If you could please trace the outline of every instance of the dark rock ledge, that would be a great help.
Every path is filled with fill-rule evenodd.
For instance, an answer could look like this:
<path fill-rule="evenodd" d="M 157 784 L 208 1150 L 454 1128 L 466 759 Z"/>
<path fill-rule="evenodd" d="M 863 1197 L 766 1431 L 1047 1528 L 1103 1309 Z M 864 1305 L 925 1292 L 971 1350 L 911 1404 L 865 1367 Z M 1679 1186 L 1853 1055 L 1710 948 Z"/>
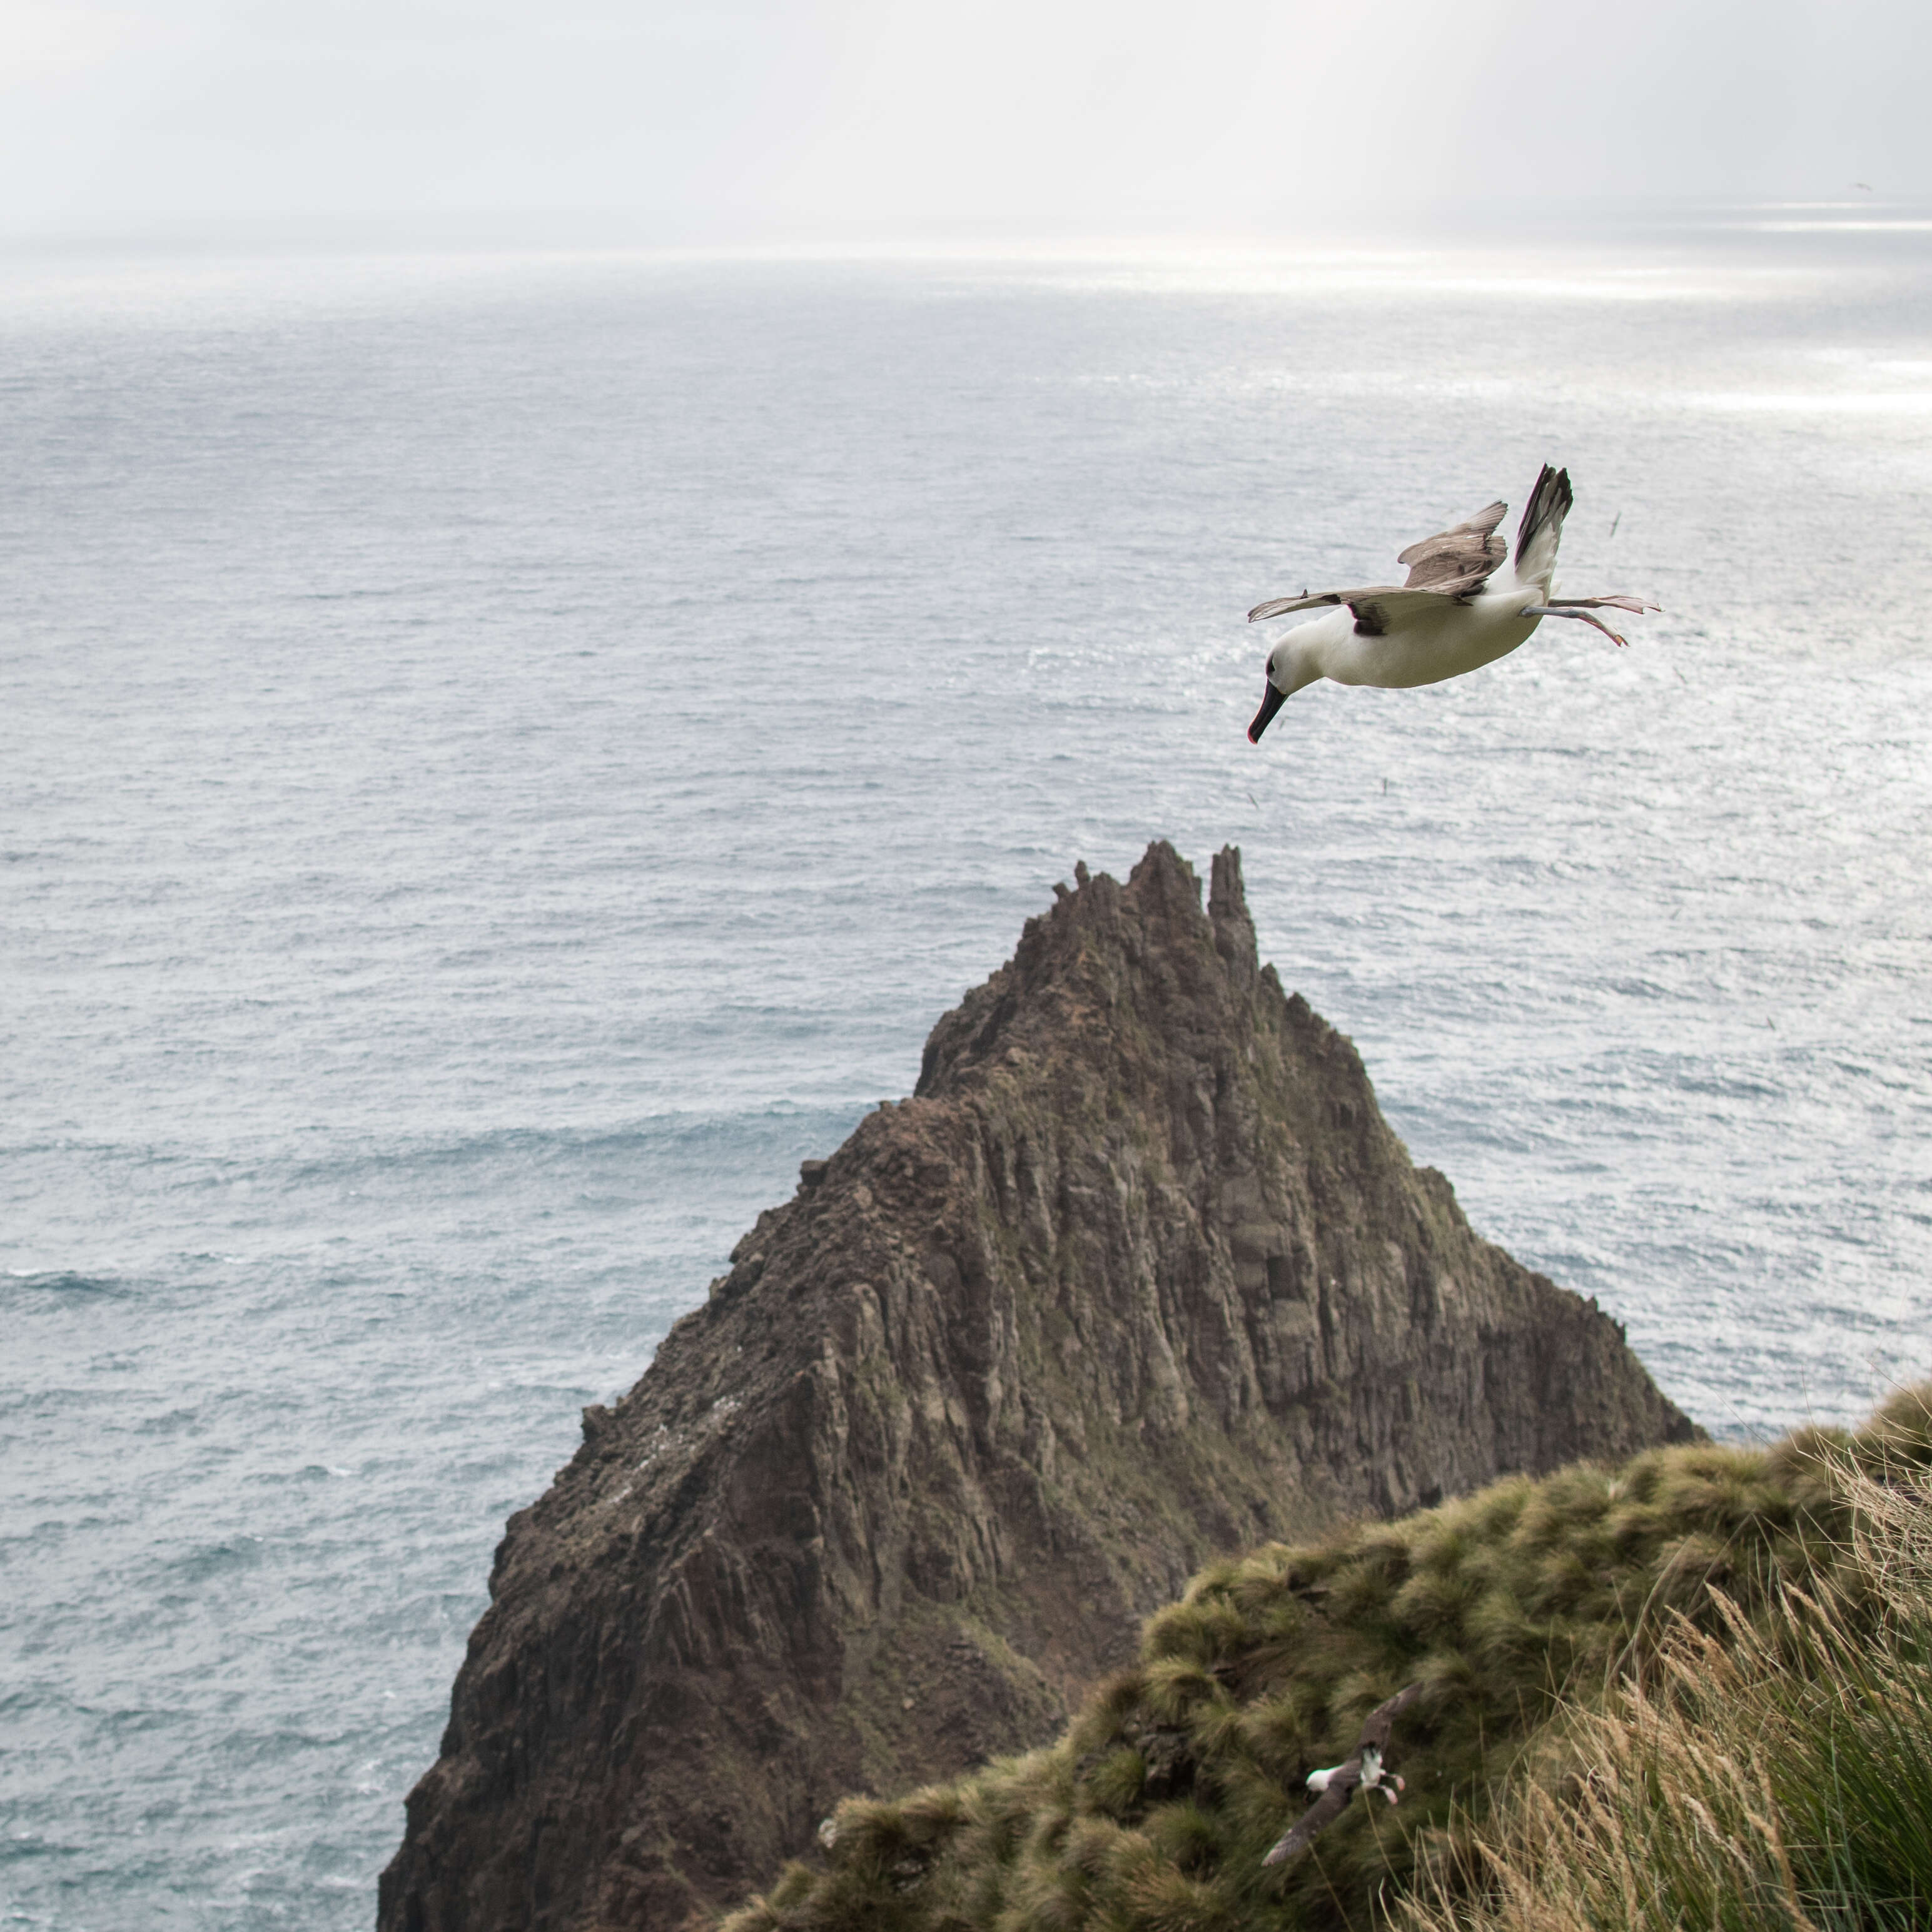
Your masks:
<path fill-rule="evenodd" d="M 1132 1657 L 1138 1624 L 1216 1551 L 1316 1532 L 1346 1515 L 1404 1510 L 1493 1480 L 1694 1436 L 1600 1312 L 1472 1234 L 1442 1175 L 1410 1165 L 1351 1046 L 1259 965 L 1234 850 L 1215 859 L 1208 910 L 1190 868 L 1164 842 L 1151 847 L 1126 884 L 1089 876 L 1027 926 L 1016 957 L 934 1029 L 914 1099 L 875 1112 L 828 1161 L 806 1162 L 796 1198 L 760 1216 L 704 1306 L 675 1325 L 642 1381 L 614 1408 L 586 1411 L 584 1444 L 542 1499 L 512 1519 L 454 1695 L 441 1757 L 408 1798 L 406 1837 L 380 1885 L 382 1932 L 540 1932 L 701 1924 L 804 1849 L 841 1794 L 906 1788 L 1054 1736 L 1080 1687 Z"/>

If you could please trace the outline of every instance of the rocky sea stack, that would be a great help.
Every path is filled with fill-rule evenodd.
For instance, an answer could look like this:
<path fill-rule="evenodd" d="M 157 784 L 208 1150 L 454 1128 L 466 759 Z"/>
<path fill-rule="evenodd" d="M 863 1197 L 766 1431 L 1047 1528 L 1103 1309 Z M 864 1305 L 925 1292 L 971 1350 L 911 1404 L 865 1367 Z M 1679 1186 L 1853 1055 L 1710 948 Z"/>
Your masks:
<path fill-rule="evenodd" d="M 586 1412 L 584 1444 L 542 1499 L 512 1520 L 455 1691 L 441 1759 L 410 1796 L 406 1840 L 381 1882 L 383 1932 L 684 1928 L 733 1904 L 803 1849 L 841 1796 L 902 1790 L 1053 1738 L 1083 1688 L 1134 1657 L 1140 1627 L 1214 1554 L 1432 1503 L 1495 1480 L 1694 1436 L 1603 1314 L 1472 1233 L 1442 1175 L 1410 1165 L 1351 1046 L 1258 963 L 1234 850 L 1215 859 L 1208 910 L 1190 866 L 1156 843 L 1125 884 L 1087 874 L 1026 928 L 1015 958 L 934 1029 L 914 1099 L 878 1109 L 741 1240 L 708 1301 L 672 1329 L 648 1372 L 614 1409 Z"/>

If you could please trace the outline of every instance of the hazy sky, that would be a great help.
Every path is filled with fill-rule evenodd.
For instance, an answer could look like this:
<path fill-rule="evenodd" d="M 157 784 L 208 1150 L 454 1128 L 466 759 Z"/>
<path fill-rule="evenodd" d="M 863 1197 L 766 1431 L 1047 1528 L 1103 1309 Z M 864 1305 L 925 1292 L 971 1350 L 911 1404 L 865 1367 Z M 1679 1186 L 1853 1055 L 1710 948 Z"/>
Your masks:
<path fill-rule="evenodd" d="M 1932 8 L 1922 0 L 0 0 L 0 232 L 129 232 L 378 215 L 404 220 L 495 211 L 611 211 L 643 237 L 692 240 L 950 231 L 1288 232 L 1348 205 L 1407 207 L 1436 196 L 1652 194 L 1830 199 L 1862 180 L 1886 196 L 1932 188 Z"/>

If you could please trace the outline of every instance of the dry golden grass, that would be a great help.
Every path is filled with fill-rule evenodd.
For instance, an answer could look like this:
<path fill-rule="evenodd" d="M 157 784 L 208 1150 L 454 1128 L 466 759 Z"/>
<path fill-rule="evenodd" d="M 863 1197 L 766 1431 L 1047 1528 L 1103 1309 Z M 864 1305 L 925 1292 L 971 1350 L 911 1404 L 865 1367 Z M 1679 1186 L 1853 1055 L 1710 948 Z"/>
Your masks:
<path fill-rule="evenodd" d="M 1932 1925 L 1932 1489 L 1922 1468 L 1872 1471 L 1840 1459 L 1834 1473 L 1850 1512 L 1848 1561 L 1815 1592 L 1787 1582 L 1766 1614 L 1754 1618 L 1720 1600 L 1724 1627 L 1714 1634 L 1680 1624 L 1662 1647 L 1648 1683 L 1626 1676 L 1594 1707 L 1574 1709 L 1555 1730 L 1537 1774 L 1523 1778 L 1483 1829 L 1444 1846 L 1435 1877 L 1392 1915 L 1400 1932 L 1672 1932 L 1682 1926 L 1810 1932 Z"/>

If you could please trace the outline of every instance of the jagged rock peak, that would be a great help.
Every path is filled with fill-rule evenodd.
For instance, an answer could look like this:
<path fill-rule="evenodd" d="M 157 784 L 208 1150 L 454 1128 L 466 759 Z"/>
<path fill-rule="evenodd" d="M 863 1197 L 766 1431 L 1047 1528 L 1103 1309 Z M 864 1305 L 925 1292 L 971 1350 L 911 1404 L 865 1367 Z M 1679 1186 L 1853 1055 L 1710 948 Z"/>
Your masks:
<path fill-rule="evenodd" d="M 1254 931 L 1246 908 L 1238 850 L 1228 847 L 1214 859 L 1210 912 L 1202 913 L 1197 876 L 1167 842 L 1152 844 L 1124 885 L 1078 866 L 1074 892 L 1059 886 L 1053 907 L 1026 922 L 1014 958 L 938 1022 L 928 1042 L 915 1096 L 944 1097 L 1007 1054 L 1067 1050 L 1084 1038 L 1105 1035 L 1114 1008 L 1130 994 L 1149 1003 L 1157 1020 L 1184 1006 L 1205 1006 L 1220 1014 L 1252 983 L 1258 970 Z"/>
<path fill-rule="evenodd" d="M 1436 1500 L 1513 1472 L 1616 1455 L 1690 1433 L 1600 1313 L 1473 1234 L 1440 1175 L 1411 1167 L 1350 1045 L 1258 964 L 1236 851 L 1216 857 L 1207 910 L 1192 868 L 1160 842 L 1122 884 L 1086 870 L 1025 928 L 1013 958 L 933 1029 L 914 1099 L 876 1111 L 745 1235 L 704 1304 L 676 1324 L 639 1384 L 615 1408 L 586 1412 L 584 1444 L 542 1499 L 512 1520 L 454 1697 L 441 1759 L 410 1796 L 406 1839 L 382 1882 L 384 1932 L 685 1927 L 770 1877 L 845 1792 L 902 1789 L 1052 1737 L 1084 1685 L 1132 1655 L 1138 1624 L 1216 1552 Z"/>

